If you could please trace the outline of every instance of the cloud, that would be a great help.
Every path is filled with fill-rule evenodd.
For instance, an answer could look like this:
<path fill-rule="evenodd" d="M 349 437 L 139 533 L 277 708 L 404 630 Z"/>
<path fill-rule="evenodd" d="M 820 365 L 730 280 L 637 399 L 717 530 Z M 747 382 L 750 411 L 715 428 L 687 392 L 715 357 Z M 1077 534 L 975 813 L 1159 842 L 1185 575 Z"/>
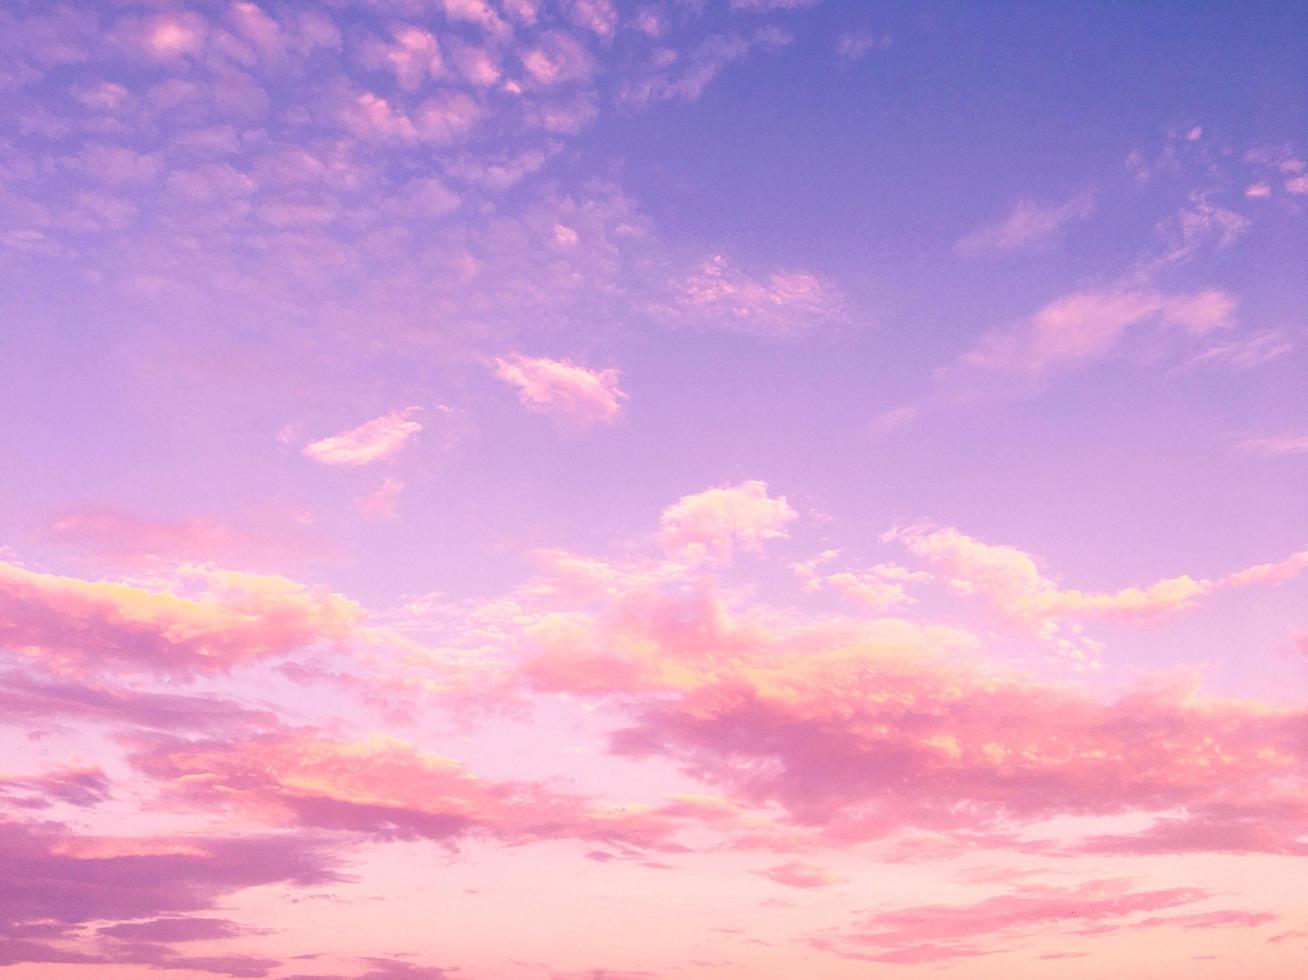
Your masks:
<path fill-rule="evenodd" d="M 475 776 L 454 760 L 421 751 L 399 738 L 380 736 L 344 741 L 284 729 L 244 740 L 188 741 L 167 737 L 138 738 L 130 761 L 142 773 L 161 782 L 168 797 L 206 808 L 216 804 L 239 808 L 266 824 L 349 832 L 380 840 L 450 840 L 476 834 L 516 844 L 542 840 L 605 842 L 629 849 L 673 847 L 671 839 L 686 817 L 678 808 L 630 807 L 616 808 L 529 782 L 492 782 Z"/>
<path fill-rule="evenodd" d="M 558 360 L 514 354 L 494 360 L 496 377 L 517 388 L 520 402 L 531 412 L 554 416 L 582 428 L 598 425 L 610 425 L 618 419 L 627 395 L 619 386 L 619 371 L 613 368 L 595 371 L 566 359 Z"/>
<path fill-rule="evenodd" d="M 104 507 L 86 507 L 60 512 L 48 525 L 46 532 L 52 539 L 98 557 L 129 563 L 146 559 L 176 562 L 190 560 L 224 561 L 255 564 L 301 560 L 321 556 L 322 548 L 300 534 L 282 518 L 275 527 L 260 527 L 257 531 L 234 527 L 210 519 L 158 520 Z"/>
<path fill-rule="evenodd" d="M 393 520 L 396 514 L 397 501 L 405 486 L 404 482 L 388 476 L 378 487 L 355 500 L 355 506 L 366 519 L 374 521 L 386 521 Z"/>
<path fill-rule="evenodd" d="M 762 279 L 751 278 L 723 256 L 717 255 L 706 260 L 676 284 L 676 303 L 683 316 L 706 328 L 776 340 L 791 340 L 833 328 L 843 317 L 843 303 L 835 287 L 812 273 L 803 271 L 778 271 Z"/>
<path fill-rule="evenodd" d="M 1187 811 L 1205 820 L 1207 830 L 1152 839 L 1149 829 L 1093 846 L 1183 851 L 1297 853 L 1293 792 L 1308 781 L 1308 759 L 1299 743 L 1308 716 L 1303 709 L 1201 696 L 1192 684 L 1146 685 L 1109 700 L 1061 682 L 1043 680 L 974 659 L 975 638 L 959 630 L 892 620 L 799 619 L 723 600 L 710 585 L 677 589 L 639 582 L 594 613 L 547 614 L 527 629 L 517 678 L 533 690 L 619 697 L 636 719 L 613 733 L 611 749 L 620 756 L 662 758 L 676 763 L 744 807 L 781 807 L 791 825 L 830 842 L 894 841 L 911 832 L 933 834 L 953 847 L 1090 848 L 1092 838 L 1065 831 L 1059 845 L 1022 839 L 1021 829 L 1055 817 L 1153 816 Z M 1113 600 L 1114 611 L 1134 615 L 1135 601 Z"/>
<path fill-rule="evenodd" d="M 732 64 L 745 60 L 755 51 L 776 51 L 790 44 L 792 40 L 790 33 L 770 25 L 748 34 L 726 33 L 711 35 L 683 52 L 662 45 L 651 52 L 639 70 L 620 84 L 619 97 L 625 104 L 638 105 L 667 101 L 693 102 L 698 99 L 719 74 Z"/>
<path fill-rule="evenodd" d="M 412 417 L 422 412 L 420 407 L 411 406 L 390 412 L 345 432 L 309 443 L 303 449 L 304 456 L 326 465 L 360 466 L 393 459 L 406 445 L 410 439 L 423 429 L 423 425 Z"/>
<path fill-rule="evenodd" d="M 1071 222 L 1088 218 L 1094 212 L 1095 194 L 1087 190 L 1060 204 L 1045 205 L 1029 200 L 1020 200 L 1007 217 L 996 223 L 972 231 L 955 242 L 954 252 L 962 257 L 971 258 L 1030 247 L 1046 243 Z"/>
<path fill-rule="evenodd" d="M 1127 880 L 1105 878 L 1074 886 L 1029 885 L 967 905 L 925 905 L 885 911 L 868 915 L 852 930 L 834 938 L 821 938 L 814 943 L 820 948 L 849 958 L 900 964 L 926 963 L 1005 952 L 1013 941 L 1033 935 L 1055 933 L 1074 936 L 1162 927 L 1185 928 L 1252 927 L 1276 918 L 1273 914 L 1226 910 L 1140 918 L 1148 913 L 1188 908 L 1210 897 L 1204 890 L 1193 888 L 1133 890 Z"/>
<path fill-rule="evenodd" d="M 245 956 L 185 958 L 159 942 L 167 932 L 183 942 L 188 932 L 214 935 L 219 919 L 188 919 L 183 914 L 211 909 L 220 899 L 243 889 L 267 884 L 322 885 L 341 880 L 332 867 L 335 859 L 323 842 L 302 836 L 83 837 L 51 824 L 33 825 L 0 821 L 0 859 L 6 870 L 0 885 L 0 963 L 46 962 L 139 964 L 260 978 L 277 962 Z M 94 944 L 76 939 L 76 927 L 98 921 L 106 941 Z"/>
<path fill-rule="evenodd" d="M 1259 367 L 1287 354 L 1296 346 L 1295 342 L 1287 338 L 1283 332 L 1275 330 L 1265 330 L 1252 333 L 1248 336 L 1215 342 L 1179 365 L 1175 370 L 1180 371 L 1195 368 L 1218 366 L 1238 370 L 1247 370 Z"/>
<path fill-rule="evenodd" d="M 819 866 L 799 861 L 793 861 L 755 872 L 779 884 L 800 889 L 816 889 L 829 887 L 847 880 Z"/>
<path fill-rule="evenodd" d="M 225 572 L 201 566 L 185 566 L 171 585 L 186 592 L 108 581 L 90 581 L 32 571 L 0 561 L 0 643 L 62 670 L 92 674 L 109 667 L 140 668 L 168 675 L 223 671 L 245 661 L 284 654 L 309 644 L 338 642 L 346 637 L 361 612 L 355 603 L 322 589 L 311 588 L 279 576 Z"/>
<path fill-rule="evenodd" d="M 60 803 L 83 807 L 95 806 L 111 797 L 111 784 L 102 770 L 98 768 L 62 768 L 31 777 L 6 778 L 0 776 L 0 796 L 8 805 L 28 809 L 45 809 Z"/>
<path fill-rule="evenodd" d="M 1286 435 L 1284 436 L 1254 437 L 1237 442 L 1236 448 L 1246 453 L 1263 456 L 1299 455 L 1308 453 L 1308 435 Z"/>
<path fill-rule="evenodd" d="M 246 931 L 230 920 L 192 916 L 171 916 L 136 922 L 126 922 L 100 927 L 97 931 L 99 935 L 118 939 L 151 942 L 184 942 L 230 938 L 242 935 Z"/>
<path fill-rule="evenodd" d="M 1066 636 L 1065 623 L 1072 620 L 1093 619 L 1148 621 L 1190 608 L 1213 589 L 1213 583 L 1183 575 L 1161 580 L 1144 587 L 1129 587 L 1113 592 L 1089 592 L 1064 588 L 1043 574 L 1033 556 L 1012 546 L 987 544 L 952 528 L 921 525 L 890 532 L 885 539 L 900 541 L 956 593 L 975 596 L 987 602 L 1006 622 L 1036 631 L 1042 638 L 1055 642 L 1070 655 L 1079 657 L 1091 652 L 1076 638 Z"/>
<path fill-rule="evenodd" d="M 751 13 L 764 13 L 782 10 L 799 10 L 816 6 L 819 0 L 730 0 L 731 9 Z"/>
<path fill-rule="evenodd" d="M 1148 290 L 1125 290 L 1121 291 L 1077 293 L 1050 303 L 1017 327 L 989 332 L 963 359 L 964 363 L 979 368 L 1038 376 L 1055 367 L 1102 357 L 1123 340 L 1128 329 L 1152 322 L 1181 329 L 1199 336 L 1229 324 L 1237 303 L 1233 297 L 1217 289 L 1188 293 L 1164 293 Z"/>
<path fill-rule="evenodd" d="M 851 63 L 861 59 L 870 52 L 887 50 L 892 44 L 892 37 L 887 33 L 877 34 L 864 30 L 853 30 L 843 32 L 838 36 L 835 45 L 836 56 L 842 62 Z"/>
<path fill-rule="evenodd" d="M 269 712 L 248 708 L 230 699 L 211 696 L 153 692 L 91 684 L 62 677 L 57 679 L 34 677 L 13 671 L 0 674 L 0 718 L 33 731 L 37 725 L 73 721 L 81 721 L 111 725 L 130 725 L 153 729 L 202 732 L 232 732 L 249 726 L 268 725 L 274 718 Z"/>
<path fill-rule="evenodd" d="M 784 497 L 770 497 L 764 481 L 751 480 L 732 486 L 715 487 L 699 493 L 685 496 L 662 512 L 659 523 L 659 540 L 669 553 L 729 562 L 737 546 L 749 551 L 759 552 L 766 541 L 787 537 L 787 526 L 798 517 Z"/>

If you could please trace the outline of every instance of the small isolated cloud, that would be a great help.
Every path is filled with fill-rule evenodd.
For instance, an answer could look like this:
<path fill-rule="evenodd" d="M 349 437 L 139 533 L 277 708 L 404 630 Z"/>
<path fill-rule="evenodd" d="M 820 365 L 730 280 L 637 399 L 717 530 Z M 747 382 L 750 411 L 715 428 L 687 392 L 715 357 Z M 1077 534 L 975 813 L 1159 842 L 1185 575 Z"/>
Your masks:
<path fill-rule="evenodd" d="M 412 417 L 422 412 L 416 405 L 390 412 L 345 432 L 310 443 L 302 450 L 305 456 L 325 465 L 360 466 L 392 459 L 400 452 L 411 438 L 423 429 L 423 425 Z"/>
<path fill-rule="evenodd" d="M 713 80 L 729 66 L 745 60 L 755 51 L 772 52 L 788 46 L 792 41 L 790 33 L 770 24 L 748 34 L 733 32 L 710 35 L 684 52 L 678 52 L 670 48 L 658 48 L 637 73 L 621 85 L 618 98 L 629 104 L 640 105 L 663 101 L 693 102 L 698 99 Z"/>
<path fill-rule="evenodd" d="M 815 889 L 828 887 L 845 881 L 844 877 L 819 866 L 800 861 L 792 861 L 756 872 L 779 884 L 802 889 Z"/>
<path fill-rule="evenodd" d="M 1058 365 L 1102 357 L 1122 340 L 1129 328 L 1152 322 L 1181 328 L 1197 336 L 1227 325 L 1238 303 L 1229 293 L 1211 289 L 1188 293 L 1165 293 L 1149 290 L 1074 293 L 1049 304 L 1015 327 L 990 332 L 963 358 L 964 363 L 983 368 L 1037 375 Z"/>
<path fill-rule="evenodd" d="M 954 245 L 954 252 L 965 259 L 1036 246 L 1047 242 L 1069 223 L 1089 217 L 1095 207 L 1095 194 L 1091 191 L 1086 191 L 1060 204 L 1046 205 L 1030 200 L 1020 200 L 1003 220 L 977 229 L 960 238 Z"/>
<path fill-rule="evenodd" d="M 870 52 L 886 50 L 891 46 L 892 40 L 891 35 L 884 33 L 878 34 L 864 30 L 842 32 L 838 37 L 835 44 L 835 54 L 840 61 L 850 63 L 860 60 Z"/>
<path fill-rule="evenodd" d="M 530 412 L 554 416 L 581 427 L 613 424 L 620 414 L 627 395 L 619 386 L 620 373 L 615 367 L 597 371 L 575 363 L 569 359 L 554 360 L 542 357 L 530 357 L 515 353 L 494 360 L 495 376 L 517 388 L 519 400 Z"/>
<path fill-rule="evenodd" d="M 1308 454 L 1308 435 L 1287 435 L 1283 436 L 1256 437 L 1243 440 L 1237 444 L 1237 448 L 1246 453 L 1264 456 L 1278 456 Z"/>
<path fill-rule="evenodd" d="M 356 508 L 366 519 L 374 521 L 385 521 L 395 519 L 398 498 L 405 486 L 404 482 L 388 476 L 376 489 L 355 499 Z"/>
<path fill-rule="evenodd" d="M 1262 330 L 1240 338 L 1226 339 L 1212 344 L 1176 367 L 1181 371 L 1193 368 L 1224 368 L 1238 370 L 1246 370 L 1258 367 L 1277 359 L 1294 349 L 1296 343 L 1284 333 L 1277 330 Z"/>
<path fill-rule="evenodd" d="M 812 272 L 797 270 L 776 271 L 758 279 L 737 268 L 726 256 L 716 255 L 707 259 L 676 285 L 678 306 L 682 312 L 708 328 L 778 340 L 788 340 L 812 334 L 834 323 L 841 315 L 842 303 L 837 288 Z"/>
<path fill-rule="evenodd" d="M 749 551 L 759 551 L 766 540 L 788 537 L 787 526 L 798 516 L 784 497 L 769 497 L 766 482 L 751 479 L 735 486 L 716 487 L 697 494 L 686 495 L 662 512 L 659 528 L 660 541 L 669 552 L 729 562 L 737 545 Z"/>
<path fill-rule="evenodd" d="M 915 405 L 904 405 L 880 413 L 871 420 L 870 426 L 873 431 L 879 433 L 888 433 L 896 431 L 911 425 L 920 415 L 922 411 Z"/>
<path fill-rule="evenodd" d="M 819 0 L 730 0 L 730 5 L 733 10 L 752 13 L 764 13 L 783 10 L 798 10 L 812 7 L 817 4 Z"/>

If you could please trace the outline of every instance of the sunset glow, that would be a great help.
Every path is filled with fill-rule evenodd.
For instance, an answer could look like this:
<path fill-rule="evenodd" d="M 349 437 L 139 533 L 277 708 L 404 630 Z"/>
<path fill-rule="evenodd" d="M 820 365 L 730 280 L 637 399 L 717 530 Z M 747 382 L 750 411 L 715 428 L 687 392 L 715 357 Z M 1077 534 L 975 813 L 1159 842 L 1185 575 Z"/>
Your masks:
<path fill-rule="evenodd" d="M 1104 980 L 1303 980 L 1308 950 L 1308 12 L 1304 4 L 757 0 L 10 0 L 0 5 L 0 459 L 0 980 L 718 980 Z"/>

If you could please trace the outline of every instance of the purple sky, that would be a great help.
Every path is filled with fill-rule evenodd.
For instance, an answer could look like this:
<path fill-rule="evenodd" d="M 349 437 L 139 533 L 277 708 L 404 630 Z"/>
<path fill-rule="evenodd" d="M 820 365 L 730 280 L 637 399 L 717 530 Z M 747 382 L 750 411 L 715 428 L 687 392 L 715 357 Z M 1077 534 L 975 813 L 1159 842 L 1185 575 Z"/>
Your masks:
<path fill-rule="evenodd" d="M 1298 978 L 1308 942 L 1308 901 L 1293 887 L 1308 853 L 1308 353 L 1308 9 L 1285 3 L 861 3 L 808 0 L 109 0 L 62 3 L 10 0 L 0 11 L 0 408 L 0 867 L 0 978 L 168 977 L 571 980 L 916 976 Z"/>

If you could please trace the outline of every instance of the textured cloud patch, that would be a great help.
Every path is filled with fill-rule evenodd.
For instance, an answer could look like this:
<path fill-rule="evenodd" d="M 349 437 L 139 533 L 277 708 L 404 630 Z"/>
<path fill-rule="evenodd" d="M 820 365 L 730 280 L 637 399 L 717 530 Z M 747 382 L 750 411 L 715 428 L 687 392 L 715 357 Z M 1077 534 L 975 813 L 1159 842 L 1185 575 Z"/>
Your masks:
<path fill-rule="evenodd" d="M 1237 448 L 1243 452 L 1261 456 L 1284 456 L 1308 454 L 1308 435 L 1286 435 L 1278 436 L 1255 437 L 1243 440 L 1237 444 Z"/>
<path fill-rule="evenodd" d="M 1116 292 L 1088 292 L 1069 296 L 1047 305 L 1018 327 L 989 333 L 962 359 L 969 366 L 1037 376 L 1057 366 L 1100 358 L 1119 344 L 1130 328 L 1154 322 L 1199 336 L 1229 324 L 1237 303 L 1233 297 L 1217 289 L 1188 293 L 1163 293 L 1145 290 L 1129 290 Z"/>
<path fill-rule="evenodd" d="M 794 861 L 761 870 L 757 873 L 779 884 L 800 889 L 817 889 L 829 887 L 845 880 L 843 877 L 819 866 L 799 861 Z"/>
<path fill-rule="evenodd" d="M 662 512 L 659 524 L 659 539 L 668 552 L 729 562 L 737 546 L 754 552 L 760 551 L 765 541 L 787 537 L 787 528 L 798 516 L 784 497 L 769 497 L 766 482 L 752 480 L 733 486 L 716 487 L 699 493 L 685 496 Z"/>
<path fill-rule="evenodd" d="M 624 849 L 682 849 L 671 840 L 687 819 L 702 820 L 704 815 L 673 803 L 660 807 L 613 807 L 531 782 L 496 782 L 479 778 L 452 759 L 425 752 L 400 739 L 381 735 L 346 742 L 303 732 L 284 731 L 242 741 L 185 741 L 169 738 L 141 739 L 131 761 L 142 773 L 163 782 L 167 796 L 204 807 L 221 801 L 272 824 L 351 832 L 382 840 L 452 840 L 469 835 L 484 835 L 509 843 L 567 839 L 608 843 Z M 713 810 L 707 819 L 721 819 L 721 813 Z"/>
<path fill-rule="evenodd" d="M 109 667 L 133 667 L 164 673 L 204 673 L 225 670 L 241 662 L 284 654 L 308 644 L 338 642 L 346 636 L 362 611 L 354 603 L 324 589 L 314 589 L 279 576 L 226 572 L 199 566 L 183 568 L 170 589 L 109 581 L 92 581 L 37 572 L 0 561 L 0 643 L 33 656 L 61 670 L 91 674 Z"/>
<path fill-rule="evenodd" d="M 612 368 L 596 371 L 575 363 L 569 359 L 555 360 L 518 354 L 511 354 L 494 360 L 495 377 L 517 388 L 519 401 L 531 412 L 554 416 L 579 427 L 587 427 L 612 424 L 619 417 L 626 394 L 619 386 L 619 370 Z"/>
<path fill-rule="evenodd" d="M 968 258 L 1032 247 L 1049 241 L 1071 222 L 1088 218 L 1094 210 L 1095 198 L 1093 193 L 1085 192 L 1059 204 L 1044 205 L 1028 200 L 1019 201 L 1008 216 L 999 222 L 974 230 L 958 240 L 954 247 L 956 254 Z"/>
<path fill-rule="evenodd" d="M 371 521 L 392 521 L 396 515 L 398 499 L 405 486 L 402 481 L 388 477 L 377 488 L 355 499 L 355 505 L 362 516 Z"/>
<path fill-rule="evenodd" d="M 1030 885 L 968 905 L 930 905 L 883 911 L 866 916 L 855 929 L 835 939 L 822 937 L 814 945 L 849 958 L 908 965 L 1005 952 L 1013 941 L 1039 933 L 1058 933 L 1073 937 L 1170 926 L 1178 928 L 1251 927 L 1276 919 L 1275 915 L 1236 910 L 1173 913 L 1178 909 L 1189 909 L 1209 898 L 1204 890 L 1193 888 L 1134 890 L 1128 880 L 1104 879 L 1069 887 Z"/>
<path fill-rule="evenodd" d="M 422 411 L 418 406 L 411 406 L 390 412 L 345 432 L 309 443 L 303 450 L 304 456 L 326 465 L 343 466 L 360 466 L 393 459 L 424 426 L 413 417 Z"/>
<path fill-rule="evenodd" d="M 682 315 L 703 327 L 775 340 L 792 340 L 833 328 L 843 317 L 843 302 L 835 286 L 810 272 L 798 270 L 777 271 L 760 278 L 745 273 L 724 256 L 716 255 L 706 260 L 676 284 L 677 303 Z"/>
<path fill-rule="evenodd" d="M 208 958 L 183 957 L 164 943 L 231 933 L 218 919 L 187 917 L 183 914 L 208 910 L 225 897 L 246 888 L 277 883 L 300 886 L 324 885 L 341 880 L 331 866 L 335 859 L 322 842 L 303 837 L 271 836 L 94 837 L 77 835 L 53 824 L 28 825 L 11 821 L 0 823 L 0 858 L 6 870 L 0 885 L 0 962 L 122 963 L 251 977 L 263 977 L 276 961 L 238 955 Z M 104 942 L 90 943 L 77 935 L 78 928 L 99 921 Z"/>

